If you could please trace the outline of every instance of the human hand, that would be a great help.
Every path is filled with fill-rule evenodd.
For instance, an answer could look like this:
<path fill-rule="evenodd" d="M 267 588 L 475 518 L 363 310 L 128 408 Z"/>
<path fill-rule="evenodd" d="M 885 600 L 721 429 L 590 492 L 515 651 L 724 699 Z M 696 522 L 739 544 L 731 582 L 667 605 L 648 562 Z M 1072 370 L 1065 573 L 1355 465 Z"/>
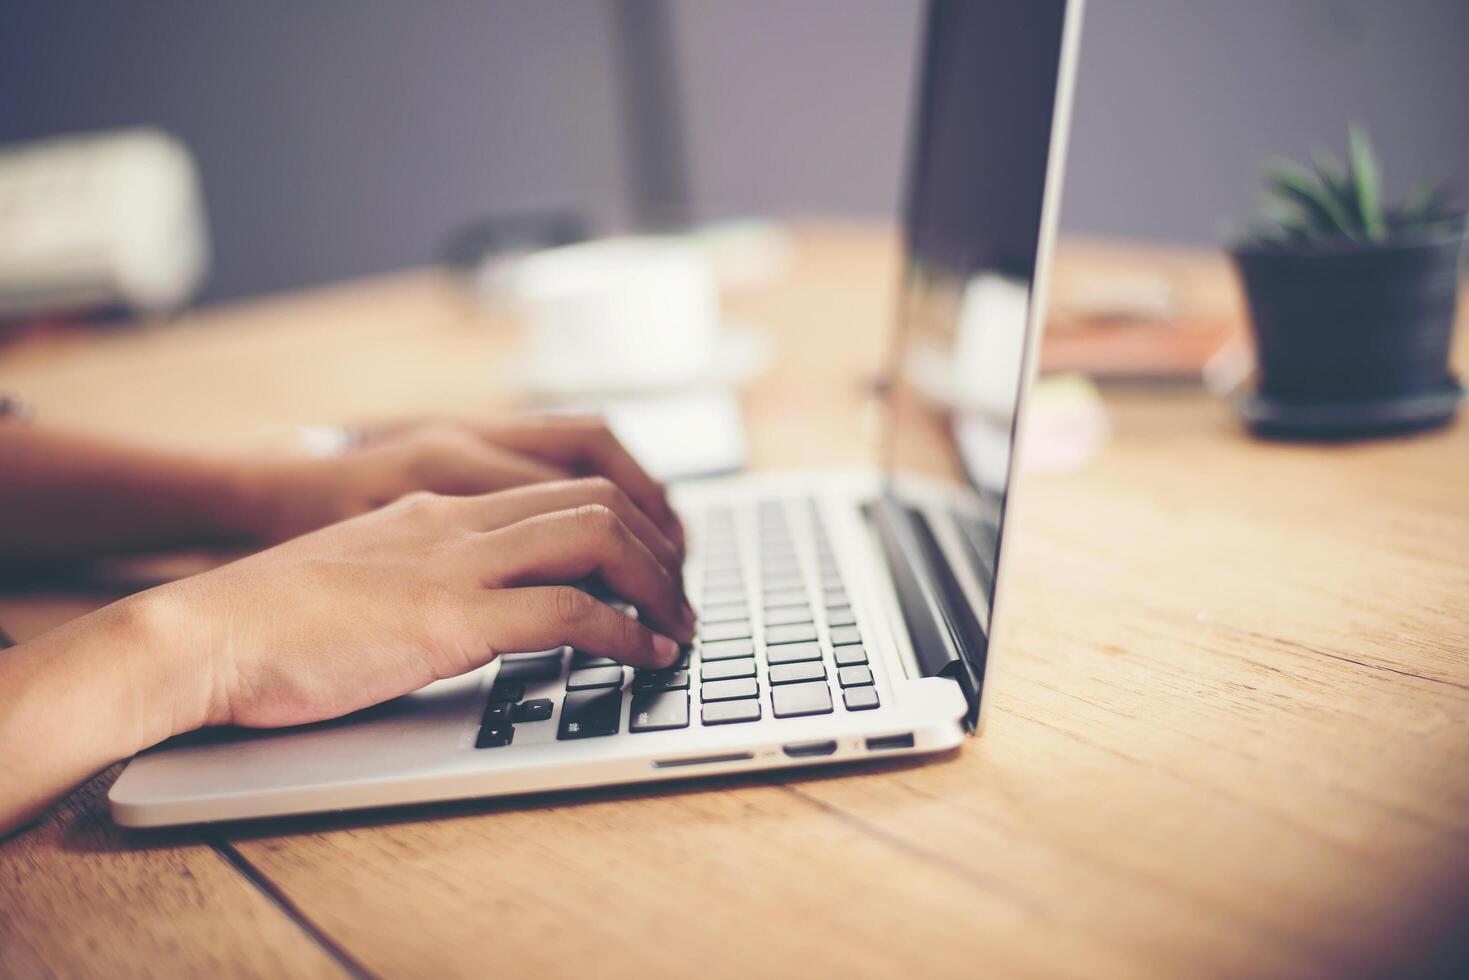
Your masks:
<path fill-rule="evenodd" d="M 301 537 L 199 576 L 144 593 L 172 646 L 199 660 L 185 676 L 184 702 L 195 706 L 184 728 L 227 723 L 256 727 L 286 726 L 336 717 L 482 666 L 504 652 L 542 650 L 565 644 L 641 668 L 667 666 L 691 638 L 695 619 L 679 583 L 679 550 L 621 490 L 603 478 L 544 484 L 474 498 L 415 493 L 388 507 Z M 592 577 L 639 612 L 636 620 L 569 584 Z"/>
<path fill-rule="evenodd" d="M 661 486 L 646 473 L 600 420 L 594 417 L 540 416 L 493 422 L 405 420 L 371 430 L 362 443 L 335 457 L 263 459 L 241 464 L 240 521 L 248 534 L 273 543 L 370 511 L 420 489 L 455 496 L 477 495 L 518 486 L 583 476 L 602 476 L 615 483 L 679 550 L 684 546 L 684 532 Z"/>
<path fill-rule="evenodd" d="M 623 492 L 606 479 L 582 479 L 461 498 L 418 492 L 382 509 L 317 531 L 209 572 L 129 597 L 13 648 L 0 660 L 0 838 L 33 817 L 69 788 L 111 762 L 177 734 L 207 725 L 288 726 L 337 717 L 483 665 L 502 652 L 547 649 L 566 644 L 636 666 L 667 667 L 692 635 L 694 618 L 678 583 L 679 550 Z M 590 576 L 638 610 L 637 620 L 569 585 Z"/>

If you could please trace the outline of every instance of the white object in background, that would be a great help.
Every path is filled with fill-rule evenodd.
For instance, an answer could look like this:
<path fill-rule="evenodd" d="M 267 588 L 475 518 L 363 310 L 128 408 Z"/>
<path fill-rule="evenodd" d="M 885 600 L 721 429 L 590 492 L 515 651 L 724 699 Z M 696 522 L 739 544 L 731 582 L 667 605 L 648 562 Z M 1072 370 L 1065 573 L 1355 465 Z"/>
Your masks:
<path fill-rule="evenodd" d="M 195 294 L 208 268 L 208 244 L 200 186 L 193 158 L 182 142 L 159 130 L 144 128 L 54 138 L 0 148 L 0 211 L 5 229 L 0 238 L 0 315 L 17 316 L 74 311 L 116 305 L 149 312 L 179 308 Z"/>
<path fill-rule="evenodd" d="M 746 440 L 737 399 L 727 388 L 607 400 L 564 407 L 562 411 L 600 413 L 616 436 L 651 476 L 663 483 L 742 471 L 747 461 Z"/>
<path fill-rule="evenodd" d="M 721 321 L 716 277 L 704 249 L 685 239 L 651 236 L 608 239 L 547 250 L 523 259 L 512 272 L 510 289 L 525 330 L 525 348 L 510 368 L 509 382 L 533 393 L 565 398 L 598 394 L 646 392 L 737 380 L 758 370 L 768 358 L 768 341 L 749 329 L 729 332 Z"/>

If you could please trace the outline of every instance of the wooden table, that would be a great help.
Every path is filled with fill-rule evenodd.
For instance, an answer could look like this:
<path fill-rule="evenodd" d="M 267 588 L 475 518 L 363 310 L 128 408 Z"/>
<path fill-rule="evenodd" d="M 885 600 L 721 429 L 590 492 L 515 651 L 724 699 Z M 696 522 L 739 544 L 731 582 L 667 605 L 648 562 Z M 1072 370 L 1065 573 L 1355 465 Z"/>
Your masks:
<path fill-rule="evenodd" d="M 1464 955 L 1469 895 L 1469 423 L 1413 438 L 1331 447 L 1267 444 L 1245 438 L 1224 403 L 1192 389 L 1108 394 L 1114 434 L 1100 458 L 1080 473 L 1029 476 L 1011 545 L 1016 549 L 992 720 L 985 736 L 930 764 L 895 764 L 157 833 L 120 832 L 109 824 L 103 796 L 116 770 L 97 778 L 36 827 L 0 845 L 0 975 L 447 975 L 649 977 L 1299 976 L 1367 974 L 1434 956 Z M 167 327 L 76 342 L 27 344 L 0 354 L 0 387 L 25 390 L 57 421 L 195 446 L 234 445 L 260 426 L 413 411 L 485 411 L 511 339 L 434 273 L 418 272 L 209 310 Z M 871 458 L 866 382 L 882 357 L 895 265 L 888 236 L 867 229 L 818 227 L 801 234 L 791 276 L 731 301 L 740 316 L 777 332 L 781 357 L 745 398 L 757 466 L 846 464 Z M 1171 279 L 1199 309 L 1235 311 L 1232 282 L 1218 258 L 1072 246 L 1065 267 L 1142 266 Z M 23 638 L 111 598 L 36 592 L 0 600 L 0 619 Z"/>

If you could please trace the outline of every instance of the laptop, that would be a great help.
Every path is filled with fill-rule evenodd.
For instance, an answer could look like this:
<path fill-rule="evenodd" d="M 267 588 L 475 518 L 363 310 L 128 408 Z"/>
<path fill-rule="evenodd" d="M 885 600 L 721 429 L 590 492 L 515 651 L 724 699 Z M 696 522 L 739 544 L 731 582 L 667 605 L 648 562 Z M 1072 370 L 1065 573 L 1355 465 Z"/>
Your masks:
<path fill-rule="evenodd" d="M 685 580 L 700 617 L 699 634 L 673 669 L 641 672 L 569 649 L 508 654 L 481 669 L 341 719 L 287 730 L 212 729 L 175 739 L 137 756 L 109 792 L 113 817 L 124 826 L 158 826 L 548 791 L 941 752 L 983 728 L 986 678 L 993 666 L 1016 438 L 1041 326 L 1050 243 L 1059 202 L 1071 77 L 1079 32 L 1080 3 L 1063 0 L 937 0 L 927 9 L 905 207 L 906 265 L 885 393 L 886 451 L 874 471 L 745 475 L 673 485 L 673 498 L 691 533 Z"/>

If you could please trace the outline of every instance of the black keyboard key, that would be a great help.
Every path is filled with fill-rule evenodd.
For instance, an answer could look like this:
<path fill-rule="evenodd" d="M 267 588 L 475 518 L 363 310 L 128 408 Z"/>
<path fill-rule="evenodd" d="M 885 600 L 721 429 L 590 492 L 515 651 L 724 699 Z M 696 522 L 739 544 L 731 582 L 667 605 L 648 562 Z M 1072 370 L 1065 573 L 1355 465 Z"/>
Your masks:
<path fill-rule="evenodd" d="M 618 663 L 610 658 L 593 655 L 576 650 L 573 654 L 570 670 L 577 671 L 585 668 L 618 666 Z"/>
<path fill-rule="evenodd" d="M 522 682 L 527 683 L 554 680 L 560 677 L 562 670 L 562 658 L 560 653 L 533 659 L 519 659 L 505 660 L 497 677 L 497 682 Z"/>
<path fill-rule="evenodd" d="M 512 743 L 514 735 L 514 726 L 508 723 L 495 726 L 482 726 L 476 738 L 475 748 L 503 747 Z"/>
<path fill-rule="evenodd" d="M 875 682 L 869 666 L 848 666 L 839 668 L 838 677 L 841 687 L 846 688 L 871 685 Z"/>
<path fill-rule="evenodd" d="M 620 688 L 568 692 L 563 703 L 557 738 L 561 740 L 608 736 L 617 734 L 620 729 L 622 698 Z"/>
<path fill-rule="evenodd" d="M 754 643 L 749 638 L 700 644 L 700 651 L 701 660 L 706 663 L 713 661 L 754 656 Z"/>
<path fill-rule="evenodd" d="M 819 661 L 806 662 L 778 665 L 768 668 L 768 679 L 772 686 L 824 679 L 826 676 L 825 665 Z"/>
<path fill-rule="evenodd" d="M 725 660 L 704 664 L 701 669 L 701 680 L 705 682 L 735 678 L 755 677 L 755 661 L 751 658 L 740 658 L 742 659 Z"/>
<path fill-rule="evenodd" d="M 700 626 L 698 638 L 705 643 L 710 643 L 736 639 L 749 639 L 753 634 L 748 620 L 736 620 L 720 623 L 705 623 Z"/>
<path fill-rule="evenodd" d="M 835 627 L 831 631 L 831 641 L 834 646 L 852 645 L 861 643 L 860 631 L 854 626 Z"/>
<path fill-rule="evenodd" d="M 503 683 L 498 680 L 490 689 L 489 698 L 490 702 L 513 702 L 520 701 L 524 696 L 525 684 L 519 682 Z"/>
<path fill-rule="evenodd" d="M 868 658 L 864 647 L 860 645 L 848 645 L 834 648 L 834 656 L 838 667 L 846 667 L 867 664 Z"/>
<path fill-rule="evenodd" d="M 805 590 L 801 589 L 790 589 L 764 594 L 764 604 L 766 608 L 775 608 L 793 606 L 808 606 L 808 599 Z"/>
<path fill-rule="evenodd" d="M 644 692 L 686 690 L 690 683 L 689 673 L 687 669 L 672 669 L 656 671 L 639 671 L 635 673 L 632 688 L 633 692 Z"/>
<path fill-rule="evenodd" d="M 739 602 L 716 605 L 703 604 L 699 614 L 700 622 L 705 625 L 747 619 L 749 614 L 747 605 L 743 601 Z"/>
<path fill-rule="evenodd" d="M 757 700 L 733 700 L 706 704 L 702 706 L 701 715 L 703 724 L 707 726 L 757 721 L 761 718 L 761 702 Z"/>
<path fill-rule="evenodd" d="M 712 681 L 704 683 L 701 688 L 701 697 L 704 702 L 711 702 L 755 698 L 759 696 L 759 684 L 753 677 Z"/>
<path fill-rule="evenodd" d="M 832 627 L 851 626 L 855 625 L 855 617 L 850 607 L 842 606 L 826 609 L 827 624 Z"/>
<path fill-rule="evenodd" d="M 575 671 L 569 675 L 566 687 L 567 691 L 578 691 L 599 688 L 620 687 L 623 681 L 623 670 L 619 665 L 609 667 L 596 667 Z"/>
<path fill-rule="evenodd" d="M 548 720 L 553 716 L 554 704 L 551 699 L 539 698 L 522 702 L 513 706 L 511 712 L 512 719 L 516 722 L 532 722 Z"/>
<path fill-rule="evenodd" d="M 834 710 L 829 689 L 825 682 L 793 684 L 772 688 L 771 694 L 774 717 L 781 718 L 830 713 Z"/>
<path fill-rule="evenodd" d="M 481 725 L 487 727 L 496 727 L 508 724 L 512 719 L 512 705 L 507 702 L 499 702 L 491 701 L 486 706 L 482 714 Z"/>
<path fill-rule="evenodd" d="M 817 634 L 815 626 L 809 623 L 796 624 L 768 627 L 765 632 L 765 639 L 768 647 L 788 643 L 809 642 L 817 640 Z"/>
<path fill-rule="evenodd" d="M 820 661 L 822 657 L 822 649 L 819 643 L 814 642 L 787 644 L 768 648 L 766 659 L 769 664 L 776 665 L 809 661 Z"/>
<path fill-rule="evenodd" d="M 876 709 L 879 705 L 879 698 L 875 687 L 871 686 L 852 687 L 843 692 L 844 701 L 848 710 L 854 711 Z"/>
<path fill-rule="evenodd" d="M 811 622 L 812 616 L 811 611 L 806 606 L 790 606 L 792 607 L 774 608 L 765 610 L 764 621 L 767 627 Z"/>
<path fill-rule="evenodd" d="M 686 728 L 689 724 L 689 696 L 684 690 L 649 692 L 634 694 L 631 703 L 629 725 L 630 733 L 658 731 Z"/>

